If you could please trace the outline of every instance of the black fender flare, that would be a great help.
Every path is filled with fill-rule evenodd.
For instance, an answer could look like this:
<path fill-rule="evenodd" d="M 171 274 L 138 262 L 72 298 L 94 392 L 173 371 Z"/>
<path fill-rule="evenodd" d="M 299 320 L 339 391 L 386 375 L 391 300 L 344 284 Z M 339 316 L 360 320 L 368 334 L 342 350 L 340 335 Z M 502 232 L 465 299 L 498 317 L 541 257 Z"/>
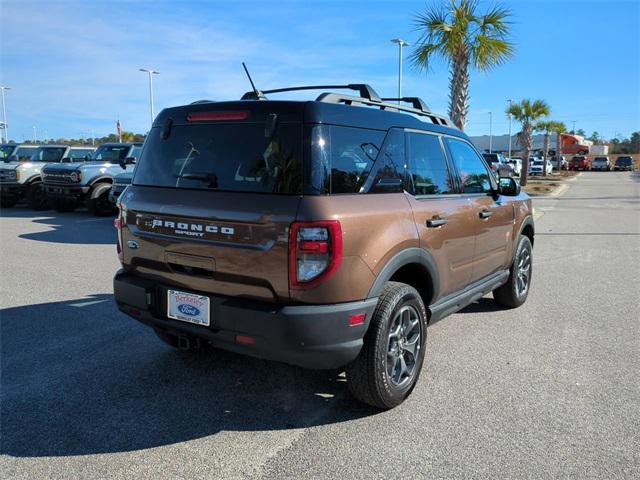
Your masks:
<path fill-rule="evenodd" d="M 107 192 L 112 188 L 112 183 L 107 182 L 98 180 L 92 184 L 90 193 L 89 197 L 92 201 L 102 195 L 105 191 Z"/>
<path fill-rule="evenodd" d="M 522 222 L 519 229 L 517 238 L 516 239 L 520 237 L 527 226 L 530 226 L 533 232 L 533 237 L 535 237 L 535 226 L 534 222 L 533 217 L 532 215 L 528 215 Z M 532 240 L 532 246 L 533 244 L 533 238 Z"/>
<path fill-rule="evenodd" d="M 391 258 L 381 270 L 369 291 L 368 298 L 376 298 L 380 295 L 384 286 L 395 273 L 402 267 L 409 264 L 418 264 L 425 268 L 430 277 L 431 287 L 433 294 L 432 302 L 439 297 L 439 286 L 440 282 L 439 275 L 436 263 L 432 255 L 424 249 L 417 247 L 411 247 L 400 252 Z"/>
<path fill-rule="evenodd" d="M 42 176 L 39 172 L 38 174 L 35 174 L 28 178 L 24 183 L 26 185 L 30 185 L 34 183 L 41 182 L 42 182 Z"/>

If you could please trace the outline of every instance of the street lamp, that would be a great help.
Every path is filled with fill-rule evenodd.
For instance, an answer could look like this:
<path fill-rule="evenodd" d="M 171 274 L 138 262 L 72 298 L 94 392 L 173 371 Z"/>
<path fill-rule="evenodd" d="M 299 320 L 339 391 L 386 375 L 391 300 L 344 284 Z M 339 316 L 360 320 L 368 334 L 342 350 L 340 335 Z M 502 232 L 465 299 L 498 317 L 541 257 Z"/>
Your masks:
<path fill-rule="evenodd" d="M 489 116 L 489 120 L 490 122 L 489 126 L 490 130 L 489 135 L 489 153 L 492 153 L 492 112 L 490 111 L 488 112 Z"/>
<path fill-rule="evenodd" d="M 509 111 L 508 115 L 509 119 L 509 135 L 508 154 L 508 158 L 511 159 L 512 147 L 512 115 Z M 508 99 L 509 104 L 509 108 L 511 107 L 512 103 L 512 99 Z"/>
<path fill-rule="evenodd" d="M 6 115 L 5 100 L 5 90 L 9 90 L 12 88 L 5 86 L 0 86 L 1 96 L 2 100 L 3 122 L 3 124 L 4 138 L 7 143 L 9 142 L 8 132 L 8 128 Z M 0 141 L 2 141 L 2 136 L 0 136 Z"/>
<path fill-rule="evenodd" d="M 398 99 L 402 99 L 402 50 L 404 46 L 409 46 L 409 43 L 400 38 L 395 38 L 390 41 L 399 45 L 399 50 L 398 74 Z M 400 104 L 400 100 L 398 100 L 398 104 Z"/>
<path fill-rule="evenodd" d="M 150 115 L 151 125 L 153 124 L 154 116 L 154 112 L 153 91 L 153 86 L 152 75 L 161 73 L 155 70 L 140 68 L 140 71 L 148 73 L 149 83 L 149 88 L 150 110 Z"/>

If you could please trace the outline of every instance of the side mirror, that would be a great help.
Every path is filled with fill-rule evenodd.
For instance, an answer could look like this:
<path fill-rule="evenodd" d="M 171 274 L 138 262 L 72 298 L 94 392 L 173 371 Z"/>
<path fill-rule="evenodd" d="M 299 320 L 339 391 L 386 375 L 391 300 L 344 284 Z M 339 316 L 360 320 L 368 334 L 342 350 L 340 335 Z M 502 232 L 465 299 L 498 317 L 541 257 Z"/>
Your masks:
<path fill-rule="evenodd" d="M 372 193 L 403 193 L 403 180 L 399 178 L 382 178 L 374 185 L 372 189 Z"/>
<path fill-rule="evenodd" d="M 120 160 L 119 165 L 122 167 L 120 168 L 126 169 L 127 164 L 128 165 L 131 165 L 136 163 L 136 158 L 134 157 L 128 157 L 123 160 Z"/>
<path fill-rule="evenodd" d="M 521 189 L 520 184 L 516 181 L 514 177 L 500 177 L 498 183 L 498 194 L 506 196 L 517 196 L 521 193 Z"/>
<path fill-rule="evenodd" d="M 71 163 L 72 161 L 73 160 L 69 157 L 63 157 L 61 160 L 62 163 Z"/>
<path fill-rule="evenodd" d="M 84 160 L 86 161 L 90 161 L 92 159 L 91 155 L 88 154 L 84 156 Z"/>

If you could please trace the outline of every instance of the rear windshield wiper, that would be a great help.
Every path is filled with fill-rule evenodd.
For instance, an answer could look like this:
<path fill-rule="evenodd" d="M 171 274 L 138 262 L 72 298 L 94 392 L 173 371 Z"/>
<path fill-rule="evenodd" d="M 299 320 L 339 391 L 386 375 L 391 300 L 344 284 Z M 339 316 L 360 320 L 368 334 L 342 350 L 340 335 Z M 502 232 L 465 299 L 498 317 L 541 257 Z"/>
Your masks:
<path fill-rule="evenodd" d="M 209 182 L 208 188 L 218 188 L 218 178 L 216 174 L 212 173 L 184 173 L 178 176 L 179 179 L 192 180 L 196 180 L 205 182 Z"/>

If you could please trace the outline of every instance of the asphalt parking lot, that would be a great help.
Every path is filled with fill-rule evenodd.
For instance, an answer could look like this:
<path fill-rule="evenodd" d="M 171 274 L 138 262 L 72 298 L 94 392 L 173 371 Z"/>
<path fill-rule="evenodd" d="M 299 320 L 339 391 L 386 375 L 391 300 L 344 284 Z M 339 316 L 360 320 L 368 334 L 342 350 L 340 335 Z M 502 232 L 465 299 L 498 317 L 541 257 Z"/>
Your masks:
<path fill-rule="evenodd" d="M 410 400 L 392 411 L 381 413 L 352 401 L 340 372 L 315 372 L 222 352 L 184 354 L 160 343 L 151 330 L 117 312 L 111 298 L 111 280 L 118 267 L 112 221 L 84 213 L 33 212 L 23 207 L 4 210 L 0 219 L 1 251 L 1 478 L 423 478 L 638 478 L 640 461 L 640 174 L 586 172 L 574 180 L 561 198 L 538 198 L 533 286 L 528 302 L 519 310 L 499 310 L 489 297 L 430 327 L 425 370 Z"/>

